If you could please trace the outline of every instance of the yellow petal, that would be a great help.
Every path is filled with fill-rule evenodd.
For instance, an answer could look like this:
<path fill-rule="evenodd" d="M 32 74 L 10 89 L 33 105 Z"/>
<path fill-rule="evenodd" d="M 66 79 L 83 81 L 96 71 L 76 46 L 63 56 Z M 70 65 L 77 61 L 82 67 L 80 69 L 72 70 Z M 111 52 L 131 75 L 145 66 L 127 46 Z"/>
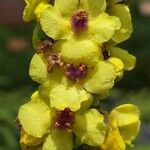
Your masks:
<path fill-rule="evenodd" d="M 33 81 L 35 81 L 41 84 L 42 83 L 46 81 L 48 74 L 47 70 L 47 66 L 44 59 L 43 55 L 38 54 L 34 54 L 34 55 L 31 61 L 30 65 L 29 74 Z"/>
<path fill-rule="evenodd" d="M 132 143 L 132 142 L 136 137 L 139 132 L 140 124 L 140 113 L 139 109 L 135 105 L 129 104 L 125 104 L 120 106 L 119 106 L 112 110 L 112 111 L 109 116 L 110 120 L 113 122 L 115 119 L 117 122 L 117 124 L 120 134 L 122 137 L 125 143 L 130 144 L 128 145 L 133 146 Z"/>
<path fill-rule="evenodd" d="M 109 58 L 108 61 L 112 63 L 115 67 L 117 73 L 123 70 L 124 68 L 124 64 L 123 63 L 120 59 L 113 57 Z"/>
<path fill-rule="evenodd" d="M 35 137 L 40 138 L 47 133 L 51 126 L 52 122 L 51 123 L 52 116 L 52 112 L 50 110 L 48 105 L 46 105 L 38 95 L 37 91 L 29 102 L 20 107 L 18 117 L 23 128 L 27 133 Z"/>
<path fill-rule="evenodd" d="M 41 97 L 42 96 L 44 98 L 49 99 L 49 96 L 51 89 L 55 88 L 57 86 L 62 83 L 62 81 L 64 77 L 64 73 L 62 69 L 58 68 L 59 69 L 55 69 L 55 70 L 48 74 L 47 80 L 39 86 L 38 91 Z"/>
<path fill-rule="evenodd" d="M 102 57 L 100 53 L 99 47 L 95 44 L 89 40 L 83 40 L 71 39 L 73 40 L 68 40 L 68 41 L 61 44 L 57 44 L 57 48 L 56 46 L 54 47 L 61 51 L 61 53 L 60 53 L 63 60 L 68 63 L 78 64 L 82 63 L 88 66 L 88 67 L 95 66 L 98 62 L 101 56 L 102 59 Z"/>
<path fill-rule="evenodd" d="M 47 3 L 43 2 L 41 2 L 36 8 L 34 12 L 35 15 L 38 21 L 40 18 L 41 12 L 49 6 Z"/>
<path fill-rule="evenodd" d="M 24 21 L 27 21 L 28 22 L 36 18 L 36 14 L 37 15 L 39 16 L 40 12 L 45 8 L 46 5 L 47 7 L 48 0 L 25 0 L 26 6 L 23 13 L 23 17 Z"/>
<path fill-rule="evenodd" d="M 115 57 L 119 59 L 123 62 L 125 70 L 131 70 L 135 67 L 136 61 L 136 57 L 128 53 L 129 52 L 118 47 L 111 47 L 107 50 L 109 50 L 110 54 L 111 57 Z"/>
<path fill-rule="evenodd" d="M 140 128 L 140 123 L 141 125 L 140 120 L 138 120 L 138 121 L 129 125 L 125 126 L 119 128 L 120 133 L 122 137 L 125 142 L 126 143 L 132 147 L 133 147 L 133 143 L 132 145 L 133 139 L 134 141 L 137 136 L 139 132 Z"/>
<path fill-rule="evenodd" d="M 21 130 L 21 134 L 20 145 L 22 150 L 26 150 L 30 149 L 28 150 L 36 149 L 36 147 L 39 147 L 37 146 L 43 143 L 43 138 L 37 138 L 29 134 L 25 131 L 22 129 Z"/>
<path fill-rule="evenodd" d="M 130 37 L 133 30 L 132 27 L 131 17 L 130 12 L 128 6 L 122 4 L 118 4 L 116 5 L 112 5 L 108 7 L 108 13 L 111 15 L 119 17 L 119 18 L 121 22 L 121 28 L 119 30 L 115 31 L 115 32 L 112 38 L 116 43 L 119 43 L 126 40 Z"/>
<path fill-rule="evenodd" d="M 121 136 L 117 127 L 113 127 L 111 128 L 109 127 L 106 137 L 105 141 L 100 147 L 101 150 L 125 150 L 126 148 L 125 144 Z"/>
<path fill-rule="evenodd" d="M 110 114 L 111 119 L 112 118 L 114 118 L 118 121 L 117 122 L 118 127 L 121 127 L 136 123 L 137 122 L 139 121 L 140 112 L 138 108 L 135 106 L 131 104 L 126 104 L 119 106 L 112 110 Z"/>
<path fill-rule="evenodd" d="M 85 90 L 80 87 L 79 87 L 75 85 L 73 85 L 69 87 L 65 85 L 61 84 L 60 85 L 52 89 L 50 93 L 50 101 L 51 107 L 54 107 L 59 110 L 64 110 L 65 108 L 69 108 L 73 111 L 76 111 L 80 109 L 81 107 L 82 102 L 90 101 L 90 103 L 92 98 L 93 100 L 93 98 L 90 93 L 89 93 Z"/>
<path fill-rule="evenodd" d="M 46 34 L 47 35 L 55 40 L 61 39 L 65 39 L 70 33 L 69 26 L 69 21 L 66 20 L 62 18 L 61 14 L 58 9 L 59 8 L 57 8 L 53 6 L 50 6 L 48 7 L 42 11 L 41 15 L 40 16 L 40 22 L 43 30 Z"/>
<path fill-rule="evenodd" d="M 51 131 L 47 137 L 44 143 L 43 148 L 42 150 L 72 150 L 73 145 L 72 140 L 73 142 L 72 136 L 73 135 L 66 130 L 54 129 L 52 130 Z"/>
<path fill-rule="evenodd" d="M 68 0 L 55 0 L 55 5 L 54 3 L 55 7 L 57 7 L 58 8 L 62 15 L 68 17 L 70 20 L 69 16 L 70 18 L 71 16 L 74 12 L 75 11 L 78 9 L 78 2 L 79 4 L 78 0 L 70 0 L 72 1 Z"/>
<path fill-rule="evenodd" d="M 112 64 L 108 62 L 100 61 L 93 70 L 91 70 L 89 75 L 87 79 L 85 81 L 84 85 L 85 89 L 93 93 L 98 94 L 102 94 L 109 90 L 113 87 L 114 83 L 114 79 L 116 78 L 116 71 L 114 67 L 114 65 L 112 65 Z"/>
<path fill-rule="evenodd" d="M 122 61 L 120 59 L 113 57 L 112 57 L 107 60 L 115 66 L 115 67 L 117 79 L 118 80 L 122 78 L 124 69 L 124 65 Z"/>
<path fill-rule="evenodd" d="M 80 8 L 86 10 L 89 14 L 89 16 L 93 18 L 93 17 L 97 17 L 100 13 L 105 11 L 106 7 L 106 0 L 94 0 L 94 3 L 93 0 L 80 0 Z"/>
<path fill-rule="evenodd" d="M 91 40 L 96 43 L 100 44 L 104 42 L 106 42 L 111 39 L 115 31 L 115 30 L 119 30 L 121 26 L 119 18 L 114 16 L 109 16 L 109 15 L 105 13 L 101 13 L 98 17 L 95 17 L 97 18 L 89 22 L 89 29 L 88 34 L 90 35 L 88 35 Z"/>
<path fill-rule="evenodd" d="M 104 142 L 106 130 L 106 127 L 103 121 L 104 121 L 104 119 L 102 115 L 95 109 L 91 109 L 82 114 L 77 114 L 75 117 L 75 122 L 73 130 L 75 134 L 82 142 L 83 143 L 85 143 L 91 146 L 98 146 L 102 144 Z"/>

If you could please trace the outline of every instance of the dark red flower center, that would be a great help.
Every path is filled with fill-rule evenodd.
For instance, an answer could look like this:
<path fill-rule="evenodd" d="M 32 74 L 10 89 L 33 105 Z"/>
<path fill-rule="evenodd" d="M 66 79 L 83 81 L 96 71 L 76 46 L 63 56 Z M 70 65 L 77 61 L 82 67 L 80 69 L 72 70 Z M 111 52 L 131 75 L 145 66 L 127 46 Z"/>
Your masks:
<path fill-rule="evenodd" d="M 88 68 L 86 65 L 82 64 L 76 66 L 72 64 L 67 64 L 65 67 L 65 75 L 71 80 L 75 81 L 79 81 L 84 78 L 86 77 Z"/>
<path fill-rule="evenodd" d="M 82 10 L 75 12 L 72 17 L 71 19 L 71 23 L 72 29 L 74 32 L 79 32 L 86 31 L 88 28 L 88 15 L 89 15 L 86 11 Z"/>
<path fill-rule="evenodd" d="M 56 128 L 64 129 L 63 128 L 71 129 L 72 125 L 73 127 L 74 119 L 74 113 L 69 109 L 71 108 L 66 108 L 62 111 L 58 111 L 56 116 L 56 120 L 54 126 Z"/>

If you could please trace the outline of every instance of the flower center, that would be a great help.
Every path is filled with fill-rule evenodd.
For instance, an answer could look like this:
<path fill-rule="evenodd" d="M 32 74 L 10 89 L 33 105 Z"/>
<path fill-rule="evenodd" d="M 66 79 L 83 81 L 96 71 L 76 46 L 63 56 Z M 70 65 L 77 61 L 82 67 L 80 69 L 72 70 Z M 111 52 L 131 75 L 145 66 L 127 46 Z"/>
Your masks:
<path fill-rule="evenodd" d="M 86 11 L 82 10 L 75 12 L 72 17 L 71 19 L 71 23 L 72 29 L 74 32 L 79 32 L 86 31 L 88 28 L 88 15 L 89 15 Z"/>
<path fill-rule="evenodd" d="M 65 75 L 71 80 L 75 81 L 79 81 L 85 77 L 86 77 L 88 68 L 86 65 L 82 64 L 76 66 L 72 64 L 67 64 L 65 67 Z"/>
<path fill-rule="evenodd" d="M 45 53 L 43 54 L 47 53 L 52 50 L 53 43 L 52 40 L 47 40 L 49 39 L 42 41 L 38 44 L 37 51 L 38 54 L 42 54 Z"/>
<path fill-rule="evenodd" d="M 57 112 L 56 119 L 54 126 L 56 128 L 61 128 L 59 129 L 65 128 L 70 129 L 72 126 L 74 122 L 74 113 L 69 109 L 71 108 L 66 108 L 62 111 Z"/>
<path fill-rule="evenodd" d="M 61 60 L 60 54 L 56 53 L 51 53 L 47 58 L 48 65 L 47 68 L 48 72 L 51 72 L 52 71 L 54 67 L 59 67 L 63 65 L 62 58 Z"/>

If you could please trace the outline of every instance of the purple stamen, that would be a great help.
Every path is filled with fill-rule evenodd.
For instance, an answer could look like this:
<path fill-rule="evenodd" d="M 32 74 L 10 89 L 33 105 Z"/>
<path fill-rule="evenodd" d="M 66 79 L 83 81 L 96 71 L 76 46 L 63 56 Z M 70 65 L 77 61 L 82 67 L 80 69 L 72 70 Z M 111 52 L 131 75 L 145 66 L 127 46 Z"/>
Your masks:
<path fill-rule="evenodd" d="M 79 32 L 86 31 L 88 28 L 88 15 L 89 15 L 86 11 L 82 10 L 75 12 L 71 19 L 71 23 L 72 29 L 74 32 Z"/>
<path fill-rule="evenodd" d="M 72 126 L 74 122 L 74 113 L 69 109 L 71 108 L 66 108 L 62 111 L 59 111 L 56 116 L 56 121 L 54 125 L 55 128 L 60 128 L 61 129 L 65 128 L 70 129 Z"/>
<path fill-rule="evenodd" d="M 67 77 L 71 80 L 76 81 L 80 81 L 82 79 L 86 77 L 87 73 L 87 69 L 88 69 L 86 65 L 82 64 L 76 66 L 72 64 L 67 64 L 65 70 L 66 68 L 66 72 L 65 73 Z"/>

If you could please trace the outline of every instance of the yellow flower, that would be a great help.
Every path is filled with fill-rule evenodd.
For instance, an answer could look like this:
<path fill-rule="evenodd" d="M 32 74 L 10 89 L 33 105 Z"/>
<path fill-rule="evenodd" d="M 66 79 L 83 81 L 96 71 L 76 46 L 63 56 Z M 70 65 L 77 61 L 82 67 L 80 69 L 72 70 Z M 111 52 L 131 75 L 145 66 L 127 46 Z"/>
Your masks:
<path fill-rule="evenodd" d="M 72 112 L 70 108 L 64 108 L 63 110 L 59 110 L 52 108 L 50 108 L 48 104 L 47 106 L 46 100 L 41 98 L 38 94 L 38 92 L 35 92 L 28 103 L 24 104 L 19 110 L 18 118 L 19 118 L 21 124 L 23 129 L 24 129 L 25 133 L 22 134 L 22 142 L 24 147 L 29 146 L 34 147 L 32 146 L 37 146 L 42 141 L 40 141 L 42 138 L 44 145 L 43 143 L 42 149 L 47 150 L 51 147 L 51 150 L 72 150 L 73 144 L 73 139 L 72 134 L 75 134 L 80 141 L 87 144 L 91 146 L 99 146 L 104 142 L 106 130 L 106 125 L 105 127 L 104 120 L 103 115 L 102 115 L 95 109 L 90 109 L 83 112 L 73 111 Z"/>
<path fill-rule="evenodd" d="M 26 6 L 23 13 L 23 17 L 24 21 L 28 22 L 33 20 L 34 19 L 38 19 L 40 15 L 40 14 L 48 5 L 48 1 L 50 0 L 25 0 Z"/>
<path fill-rule="evenodd" d="M 64 39 L 71 39 L 76 37 L 82 37 L 90 40 L 94 42 L 95 43 L 102 43 L 108 41 L 113 35 L 115 31 L 115 30 L 119 30 L 121 25 L 120 22 L 119 18 L 114 16 L 110 16 L 104 12 L 106 9 L 106 1 L 104 0 L 95 0 L 93 3 L 93 0 L 71 0 L 73 1 L 67 0 L 55 0 L 55 2 L 54 6 L 50 5 L 45 9 L 42 12 L 40 16 L 40 22 L 43 30 L 47 35 L 55 40 Z"/>
<path fill-rule="evenodd" d="M 101 145 L 100 149 L 103 150 L 125 150 L 126 148 L 126 144 L 133 146 L 132 142 L 134 141 L 139 131 L 140 126 L 140 122 L 139 118 L 140 114 L 139 109 L 135 106 L 131 104 L 126 104 L 117 107 L 111 111 L 108 117 L 109 122 L 109 126 L 107 131 L 107 135 L 105 139 L 105 142 Z"/>
<path fill-rule="evenodd" d="M 111 15 L 115 16 L 119 18 L 121 22 L 121 27 L 120 29 L 115 31 L 114 35 L 112 36 L 112 40 L 117 43 L 120 43 L 126 40 L 130 37 L 132 32 L 133 32 L 133 29 L 131 19 L 130 11 L 128 7 L 129 6 L 125 6 L 127 5 L 117 3 L 117 1 L 120 1 L 118 0 L 108 0 L 110 1 L 110 5 L 108 5 L 106 12 Z"/>
<path fill-rule="evenodd" d="M 83 65 L 77 65 L 77 67 L 71 64 L 70 65 L 68 64 L 65 68 L 63 67 L 56 67 L 52 72 L 48 73 L 47 68 L 47 64 L 43 55 L 41 54 L 35 54 L 33 58 L 32 59 L 30 67 L 30 75 L 33 80 L 41 84 L 39 88 L 39 93 L 46 98 L 51 99 L 50 103 L 52 107 L 57 107 L 55 108 L 59 109 L 65 105 L 73 109 L 79 109 L 81 102 L 85 101 L 93 102 L 92 97 L 90 93 L 94 93 L 102 95 L 108 91 L 113 87 L 115 78 L 116 78 L 116 74 L 115 67 L 109 62 L 100 61 L 95 64 L 95 66 L 91 67 L 89 65 L 88 69 Z M 71 96 L 72 101 L 76 102 L 76 106 L 73 102 L 69 101 Z M 81 49 L 85 46 L 83 46 L 79 48 Z M 86 61 L 85 58 L 84 61 Z"/>
<path fill-rule="evenodd" d="M 117 79 L 118 79 L 122 78 L 124 71 L 128 71 L 132 70 L 135 66 L 136 62 L 136 57 L 130 54 L 129 54 L 127 50 L 124 50 L 118 47 L 117 47 L 116 43 L 110 42 L 106 43 L 102 46 L 102 51 L 104 59 L 105 60 L 106 60 L 110 62 L 115 66 L 117 74 Z"/>

